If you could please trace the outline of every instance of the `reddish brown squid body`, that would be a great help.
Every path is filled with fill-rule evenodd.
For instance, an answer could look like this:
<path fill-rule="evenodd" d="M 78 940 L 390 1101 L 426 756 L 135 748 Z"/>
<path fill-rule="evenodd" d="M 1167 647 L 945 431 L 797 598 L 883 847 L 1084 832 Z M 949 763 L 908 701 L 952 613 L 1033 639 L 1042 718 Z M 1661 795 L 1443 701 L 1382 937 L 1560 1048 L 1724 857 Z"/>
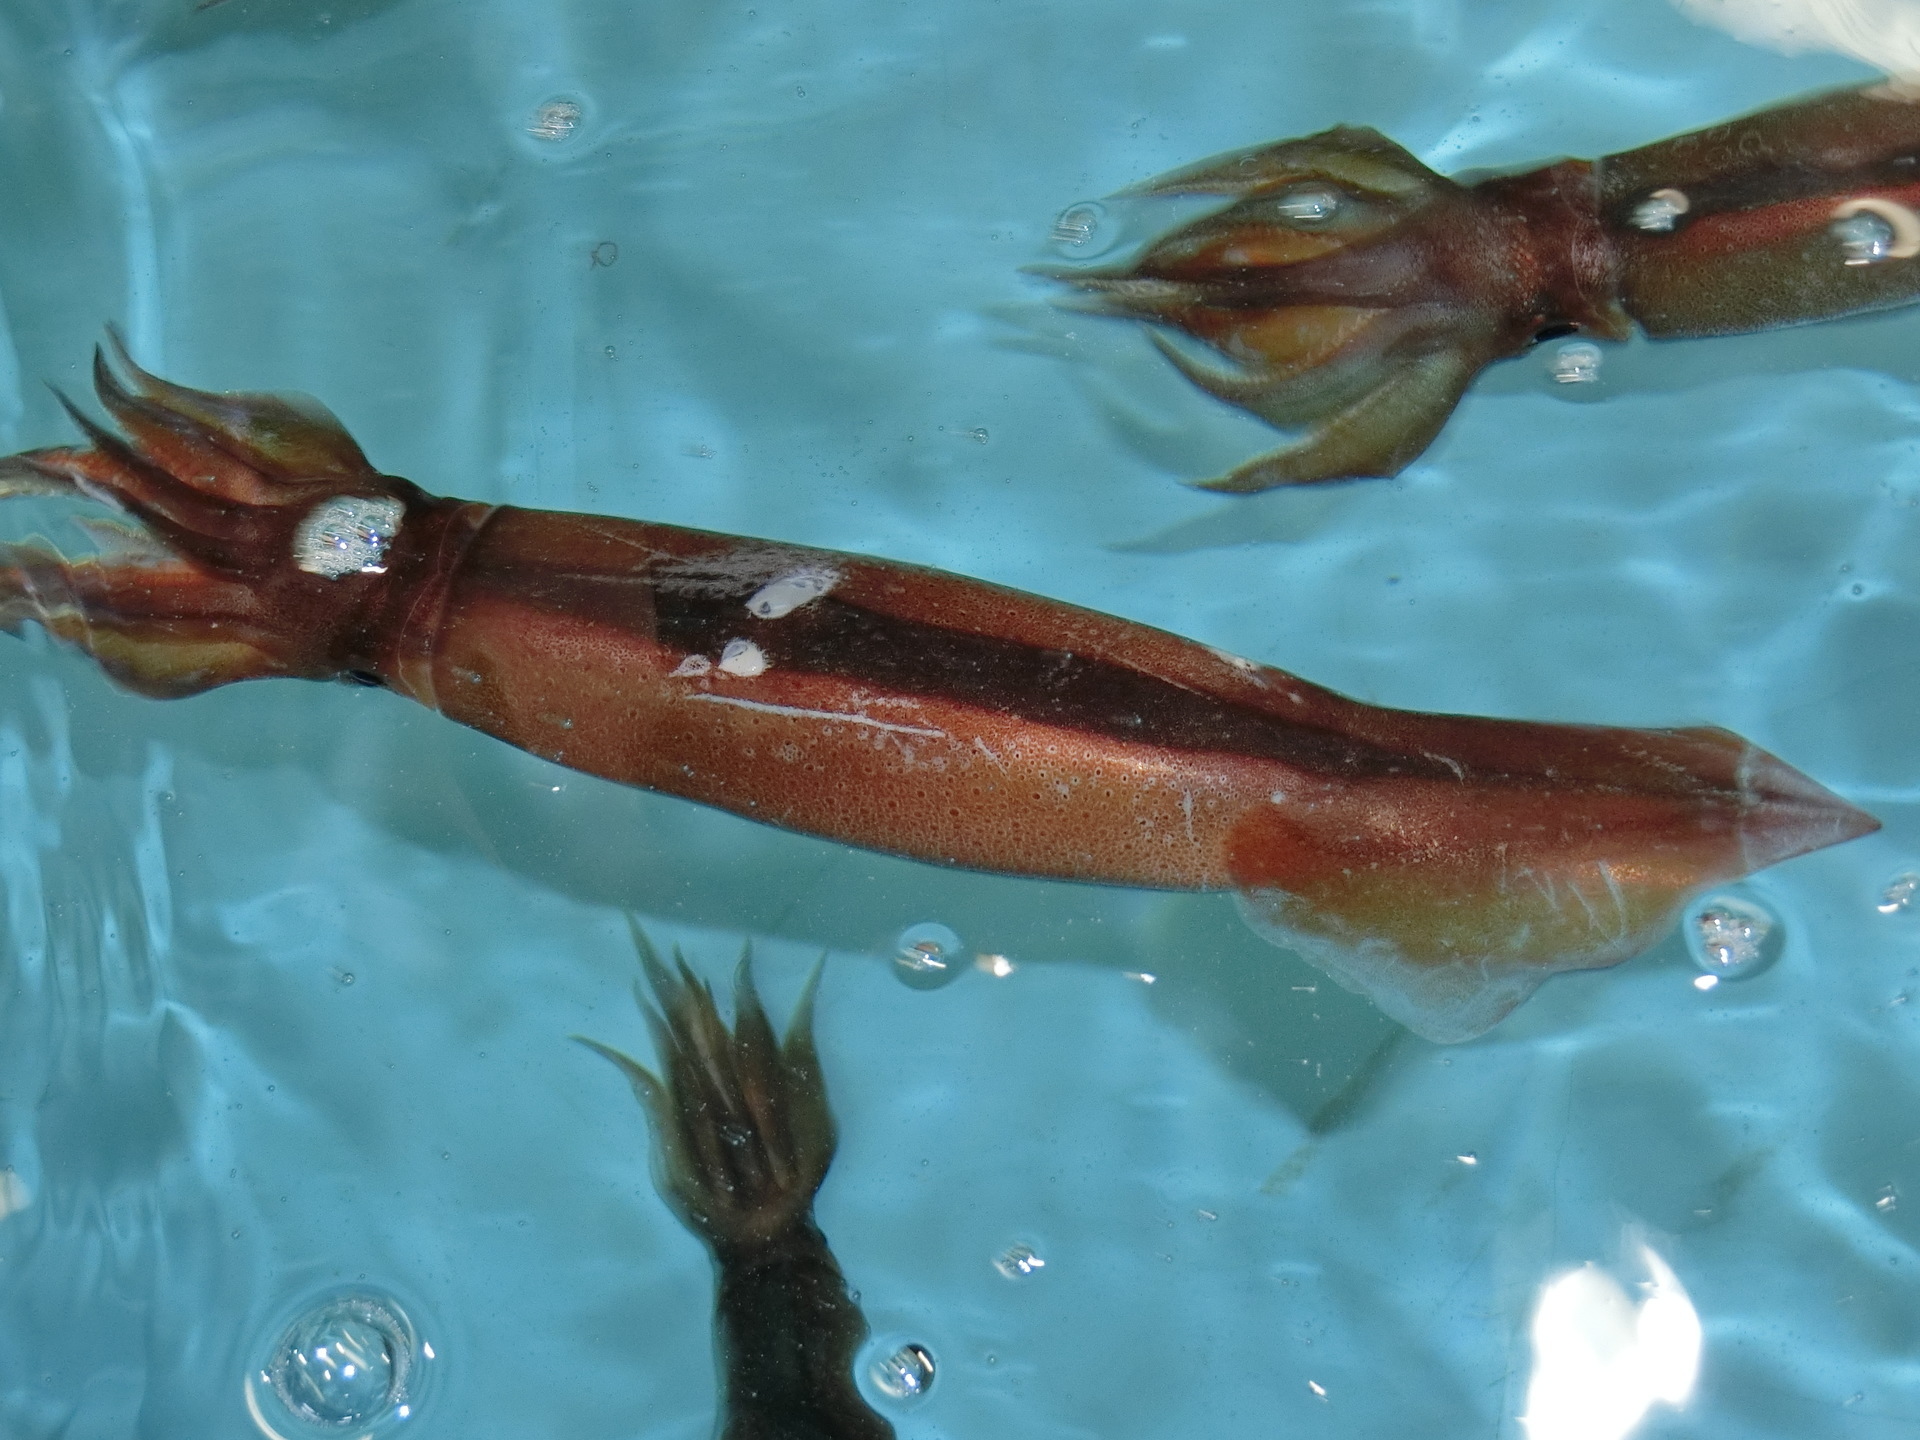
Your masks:
<path fill-rule="evenodd" d="M 73 489 L 115 503 L 137 521 L 90 559 L 69 560 L 38 544 L 0 553 L 0 622 L 36 622 L 92 655 L 122 685 L 162 698 L 269 676 L 373 681 L 554 762 L 801 831 L 936 863 L 1108 884 L 1239 891 L 1258 924 L 1431 1037 L 1457 1040 L 1488 1027 L 1550 972 L 1615 963 L 1648 945 L 1696 889 L 1874 829 L 1875 821 L 1726 730 L 1629 730 L 1418 714 L 1365 706 L 1277 671 L 1147 627 L 949 574 L 858 556 L 607 517 L 532 511 L 442 499 L 373 469 L 337 421 L 311 401 L 189 391 L 145 374 L 124 357 L 95 367 L 98 393 L 128 438 L 86 424 L 91 447 L 31 451 L 0 468 L 0 493 Z"/>

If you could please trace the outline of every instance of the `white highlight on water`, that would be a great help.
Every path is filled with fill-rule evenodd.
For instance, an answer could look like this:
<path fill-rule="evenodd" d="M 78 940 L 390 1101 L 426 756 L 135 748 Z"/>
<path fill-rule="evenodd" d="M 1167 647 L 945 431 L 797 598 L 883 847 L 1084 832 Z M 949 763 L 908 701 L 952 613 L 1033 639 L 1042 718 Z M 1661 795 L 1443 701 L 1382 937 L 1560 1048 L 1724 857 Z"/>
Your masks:
<path fill-rule="evenodd" d="M 1791 55 L 1814 50 L 1849 55 L 1884 71 L 1905 89 L 1920 80 L 1920 5 L 1913 0 L 1674 0 L 1678 9 L 1693 20 L 1719 28 L 1740 40 Z"/>
<path fill-rule="evenodd" d="M 1534 1361 L 1523 1419 L 1530 1440 L 1621 1440 L 1639 1424 L 1655 1402 L 1681 1408 L 1689 1400 L 1697 1378 L 1703 1345 L 1702 1326 L 1686 1291 L 1661 1257 L 1642 1241 L 1635 1257 L 1648 1278 L 1635 1287 L 1645 1296 L 1637 1305 L 1617 1279 L 1590 1263 L 1552 1278 L 1540 1291 L 1531 1328 Z"/>

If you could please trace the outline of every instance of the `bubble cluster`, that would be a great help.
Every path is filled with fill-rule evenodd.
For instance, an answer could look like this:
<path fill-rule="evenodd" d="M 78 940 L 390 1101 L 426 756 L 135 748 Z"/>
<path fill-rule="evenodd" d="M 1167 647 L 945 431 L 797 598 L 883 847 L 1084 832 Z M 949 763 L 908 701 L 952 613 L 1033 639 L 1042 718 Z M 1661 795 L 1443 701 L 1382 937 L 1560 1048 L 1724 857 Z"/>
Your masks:
<path fill-rule="evenodd" d="M 1684 926 L 1689 952 L 1698 970 L 1715 981 L 1747 978 L 1766 970 L 1778 959 L 1784 945 L 1784 929 L 1777 918 L 1756 902 L 1721 893 L 1694 905 Z"/>
<path fill-rule="evenodd" d="M 335 496 L 320 502 L 300 521 L 293 536 L 293 560 L 299 570 L 335 580 L 351 574 L 384 574 L 384 558 L 399 529 L 404 511 L 403 501 L 392 497 Z"/>
<path fill-rule="evenodd" d="M 939 989 L 959 976 L 966 962 L 963 941 L 951 928 L 936 922 L 924 922 L 904 928 L 895 939 L 893 955 L 894 970 L 899 979 L 911 988 L 925 990 Z"/>

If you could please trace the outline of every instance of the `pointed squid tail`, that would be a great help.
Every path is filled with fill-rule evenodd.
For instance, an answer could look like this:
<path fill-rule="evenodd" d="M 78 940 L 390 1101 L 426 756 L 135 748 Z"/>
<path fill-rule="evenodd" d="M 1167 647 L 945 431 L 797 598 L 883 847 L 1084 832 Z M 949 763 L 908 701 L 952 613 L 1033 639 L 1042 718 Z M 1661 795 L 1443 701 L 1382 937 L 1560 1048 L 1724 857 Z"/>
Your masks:
<path fill-rule="evenodd" d="M 1657 943 L 1694 895 L 1779 862 L 1873 832 L 1880 823 L 1777 758 L 1719 728 L 1641 731 L 1453 719 L 1455 738 L 1472 746 L 1478 731 L 1500 748 L 1502 770 L 1476 760 L 1455 779 L 1384 785 L 1341 817 L 1274 806 L 1252 813 L 1233 838 L 1232 867 L 1243 916 L 1265 937 L 1310 961 L 1423 1037 L 1445 1044 L 1485 1033 L 1556 972 L 1615 966 Z"/>
<path fill-rule="evenodd" d="M 119 432 L 95 422 L 61 396 L 86 446 L 46 448 L 0 459 L 0 496 L 64 494 L 110 507 L 121 518 L 80 522 L 96 542 L 96 554 L 72 560 L 39 541 L 0 546 L 0 627 L 15 631 L 30 621 L 89 654 L 120 684 L 150 697 L 175 698 L 239 680 L 269 677 L 336 678 L 377 668 L 366 644 L 396 592 L 388 572 L 417 567 L 456 507 L 374 470 L 336 418 L 309 398 L 200 392 L 168 383 L 139 368 L 112 331 L 94 356 L 93 386 Z"/>

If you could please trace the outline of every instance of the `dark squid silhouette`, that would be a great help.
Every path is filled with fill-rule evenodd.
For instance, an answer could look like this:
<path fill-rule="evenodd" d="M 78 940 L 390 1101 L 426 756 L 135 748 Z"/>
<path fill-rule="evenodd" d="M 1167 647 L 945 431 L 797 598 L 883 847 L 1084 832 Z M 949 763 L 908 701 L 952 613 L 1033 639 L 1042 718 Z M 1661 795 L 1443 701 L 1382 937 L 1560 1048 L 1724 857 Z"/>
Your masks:
<path fill-rule="evenodd" d="M 636 925 L 633 934 L 652 997 L 635 989 L 659 1058 L 658 1076 L 628 1056 L 590 1039 L 574 1037 L 621 1069 L 652 1122 L 652 1173 L 663 1200 L 711 1253 L 716 1270 L 715 1343 L 722 1393 L 716 1433 L 720 1440 L 893 1440 L 894 1428 L 863 1400 L 853 1379 L 852 1362 L 869 1329 L 813 1214 L 813 1200 L 835 1154 L 836 1132 L 812 1036 L 813 1003 L 820 971 L 814 970 L 782 1040 L 777 1040 L 753 985 L 749 958 L 743 955 L 735 979 L 735 1025 L 729 1033 L 707 984 L 696 978 L 676 951 L 671 972 Z"/>

